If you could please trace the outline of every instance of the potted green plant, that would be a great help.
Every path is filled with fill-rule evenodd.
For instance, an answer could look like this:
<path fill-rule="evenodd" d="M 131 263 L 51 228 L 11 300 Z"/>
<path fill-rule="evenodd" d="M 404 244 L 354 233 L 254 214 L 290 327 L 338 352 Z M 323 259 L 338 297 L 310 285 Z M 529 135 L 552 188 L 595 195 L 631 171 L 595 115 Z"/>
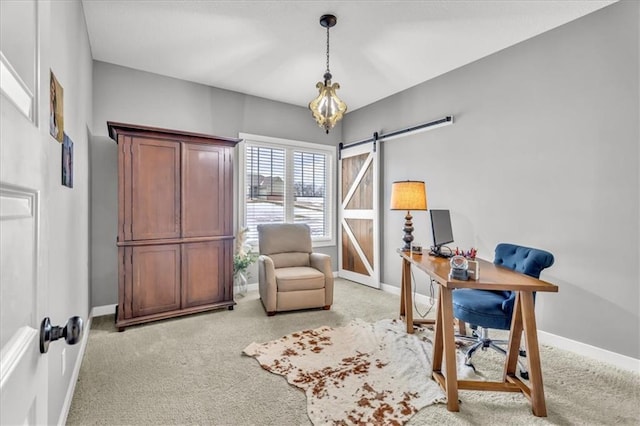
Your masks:
<path fill-rule="evenodd" d="M 247 270 L 250 265 L 255 262 L 259 255 L 258 253 L 254 252 L 250 246 L 246 244 L 246 236 L 247 228 L 244 228 L 239 231 L 236 242 L 236 248 L 233 260 L 233 272 L 234 282 L 238 289 L 238 294 L 245 294 L 247 287 L 247 279 L 249 275 Z"/>

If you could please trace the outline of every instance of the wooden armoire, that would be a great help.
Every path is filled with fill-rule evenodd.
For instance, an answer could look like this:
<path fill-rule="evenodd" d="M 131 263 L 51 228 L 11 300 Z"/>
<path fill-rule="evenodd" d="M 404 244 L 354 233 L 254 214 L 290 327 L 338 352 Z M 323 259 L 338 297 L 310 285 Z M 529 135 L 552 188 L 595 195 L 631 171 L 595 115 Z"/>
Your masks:
<path fill-rule="evenodd" d="M 119 277 L 116 325 L 121 332 L 126 326 L 213 309 L 224 308 L 232 309 L 235 304 L 233 296 L 233 151 L 238 140 L 185 132 L 112 122 L 108 122 L 109 135 L 118 144 L 118 231 L 117 240 Z"/>

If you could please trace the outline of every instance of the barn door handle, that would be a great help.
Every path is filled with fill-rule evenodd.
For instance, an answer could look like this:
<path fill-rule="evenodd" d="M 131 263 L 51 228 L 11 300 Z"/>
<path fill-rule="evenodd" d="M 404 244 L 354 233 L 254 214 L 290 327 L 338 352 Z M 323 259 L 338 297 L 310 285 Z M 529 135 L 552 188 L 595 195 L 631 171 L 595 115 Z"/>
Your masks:
<path fill-rule="evenodd" d="M 55 341 L 63 337 L 69 345 L 73 345 L 79 342 L 83 331 L 83 321 L 81 317 L 77 316 L 74 316 L 69 319 L 64 327 L 56 326 L 52 326 L 49 317 L 45 317 L 41 323 L 40 332 L 40 352 L 44 354 L 48 351 L 49 342 Z"/>

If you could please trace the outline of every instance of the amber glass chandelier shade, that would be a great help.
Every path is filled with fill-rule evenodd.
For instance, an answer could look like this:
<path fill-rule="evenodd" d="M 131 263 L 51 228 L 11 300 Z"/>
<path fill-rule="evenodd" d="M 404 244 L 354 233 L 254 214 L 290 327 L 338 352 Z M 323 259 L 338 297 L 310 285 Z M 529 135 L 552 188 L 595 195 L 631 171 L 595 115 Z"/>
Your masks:
<path fill-rule="evenodd" d="M 318 96 L 309 103 L 309 107 L 317 123 L 320 127 L 325 129 L 326 133 L 335 126 L 338 121 L 342 119 L 347 108 L 346 104 L 336 95 L 336 91 L 341 86 L 337 83 L 331 84 L 331 80 L 323 82 L 319 82 L 315 85 L 319 92 Z"/>
<path fill-rule="evenodd" d="M 408 211 L 413 210 L 427 210 L 427 206 L 426 187 L 424 182 L 420 181 L 399 181 L 392 184 L 391 200 L 390 207 L 391 210 L 404 210 Z"/>

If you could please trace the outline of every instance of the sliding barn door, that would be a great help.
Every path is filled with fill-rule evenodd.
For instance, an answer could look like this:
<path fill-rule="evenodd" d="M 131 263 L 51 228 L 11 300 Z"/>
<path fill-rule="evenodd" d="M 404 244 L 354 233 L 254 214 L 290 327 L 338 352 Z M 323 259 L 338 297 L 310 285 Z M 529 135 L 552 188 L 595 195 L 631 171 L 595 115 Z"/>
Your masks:
<path fill-rule="evenodd" d="M 378 153 L 374 151 L 373 142 L 342 150 L 339 168 L 339 185 L 340 195 L 339 218 L 340 222 L 339 231 L 340 239 L 339 246 L 339 276 L 375 288 L 380 288 L 379 271 L 380 267 L 379 256 L 379 198 Z"/>

